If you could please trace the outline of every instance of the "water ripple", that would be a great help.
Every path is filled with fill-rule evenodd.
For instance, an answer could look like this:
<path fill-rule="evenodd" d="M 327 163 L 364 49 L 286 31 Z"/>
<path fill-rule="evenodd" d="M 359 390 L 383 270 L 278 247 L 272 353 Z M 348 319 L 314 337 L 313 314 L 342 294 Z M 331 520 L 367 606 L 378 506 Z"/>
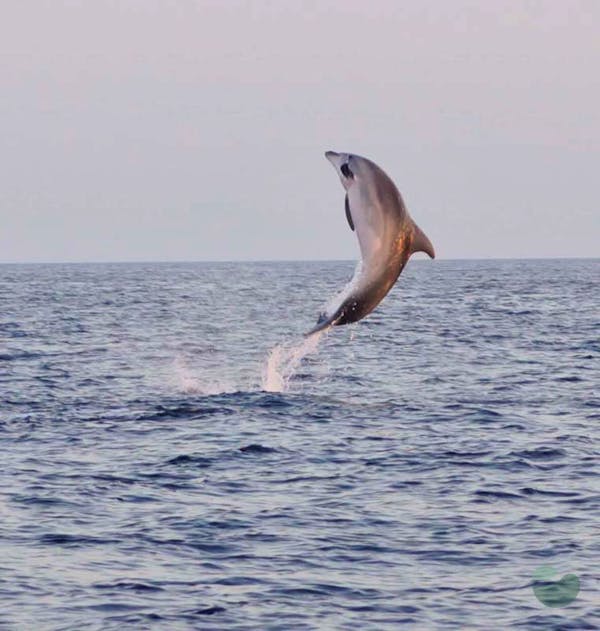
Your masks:
<path fill-rule="evenodd" d="M 393 292 L 368 320 L 325 334 L 307 355 L 301 338 L 322 300 L 352 274 L 352 263 L 179 264 L 0 266 L 0 414 L 2 518 L 0 522 L 0 627 L 10 629 L 266 629 L 500 629 L 597 629 L 597 609 L 598 421 L 600 414 L 596 287 L 600 261 L 501 261 L 411 262 Z M 581 589 L 576 601 L 561 609 L 545 609 L 533 594 L 533 574 L 543 564 L 580 577 Z M 263 392 L 265 364 L 275 348 L 288 349 L 279 355 L 284 376 L 278 392 Z"/>

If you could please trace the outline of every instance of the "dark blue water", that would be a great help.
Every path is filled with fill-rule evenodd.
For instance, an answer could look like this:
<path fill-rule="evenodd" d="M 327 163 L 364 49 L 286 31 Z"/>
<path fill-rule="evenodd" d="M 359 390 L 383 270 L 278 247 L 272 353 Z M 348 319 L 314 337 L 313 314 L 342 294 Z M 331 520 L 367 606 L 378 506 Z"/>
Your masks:
<path fill-rule="evenodd" d="M 359 325 L 334 330 L 283 375 L 284 392 L 263 392 L 267 357 L 282 342 L 288 361 L 303 333 L 313 325 L 320 307 L 352 274 L 352 263 L 176 264 L 0 266 L 0 627 L 8 629 L 283 629 L 589 629 L 599 629 L 600 494 L 598 459 L 599 394 L 599 260 L 563 261 L 411 262 L 387 300 Z M 532 575 L 541 564 L 580 576 L 581 592 L 569 606 L 547 609 L 534 596 Z"/>

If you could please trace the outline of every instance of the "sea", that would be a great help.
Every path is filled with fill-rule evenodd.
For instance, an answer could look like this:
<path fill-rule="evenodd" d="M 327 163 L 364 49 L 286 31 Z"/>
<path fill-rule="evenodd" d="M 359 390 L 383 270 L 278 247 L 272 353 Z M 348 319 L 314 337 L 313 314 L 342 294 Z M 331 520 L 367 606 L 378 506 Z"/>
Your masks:
<path fill-rule="evenodd" d="M 364 321 L 306 338 L 324 304 L 353 276 L 353 262 L 161 263 L 0 265 L 0 630 L 330 630 L 454 629 L 595 630 L 600 628 L 600 259 L 581 260 L 411 260 L 385 301 Z M 562 598 L 540 601 L 540 571 L 547 573 L 542 586 L 552 590 L 568 579 Z"/>

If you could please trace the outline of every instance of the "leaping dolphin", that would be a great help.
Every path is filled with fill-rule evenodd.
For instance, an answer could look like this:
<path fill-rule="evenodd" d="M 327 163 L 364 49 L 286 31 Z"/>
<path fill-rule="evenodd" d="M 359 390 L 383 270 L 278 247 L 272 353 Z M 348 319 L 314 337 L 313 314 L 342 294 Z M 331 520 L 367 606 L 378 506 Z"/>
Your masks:
<path fill-rule="evenodd" d="M 357 233 L 362 260 L 352 280 L 337 298 L 333 306 L 320 316 L 316 325 L 307 336 L 329 327 L 342 325 L 358 321 L 373 311 L 391 289 L 412 254 L 421 251 L 434 258 L 434 249 L 430 241 L 409 215 L 400 193 L 394 183 L 382 169 L 370 160 L 354 154 L 326 151 L 325 156 L 335 168 L 346 191 L 345 206 L 346 217 L 351 229 Z"/>

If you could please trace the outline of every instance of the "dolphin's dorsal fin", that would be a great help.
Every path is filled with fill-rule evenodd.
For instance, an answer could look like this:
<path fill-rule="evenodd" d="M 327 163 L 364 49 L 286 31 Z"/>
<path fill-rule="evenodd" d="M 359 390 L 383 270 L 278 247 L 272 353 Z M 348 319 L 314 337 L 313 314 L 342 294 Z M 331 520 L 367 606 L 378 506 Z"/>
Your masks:
<path fill-rule="evenodd" d="M 430 258 L 435 259 L 435 254 L 434 249 L 432 244 L 428 238 L 420 228 L 414 223 L 414 230 L 412 243 L 411 248 L 411 254 L 417 252 L 425 252 Z"/>
<path fill-rule="evenodd" d="M 346 195 L 345 200 L 345 211 L 347 220 L 350 227 L 353 232 L 355 229 L 350 210 L 348 195 Z"/>

